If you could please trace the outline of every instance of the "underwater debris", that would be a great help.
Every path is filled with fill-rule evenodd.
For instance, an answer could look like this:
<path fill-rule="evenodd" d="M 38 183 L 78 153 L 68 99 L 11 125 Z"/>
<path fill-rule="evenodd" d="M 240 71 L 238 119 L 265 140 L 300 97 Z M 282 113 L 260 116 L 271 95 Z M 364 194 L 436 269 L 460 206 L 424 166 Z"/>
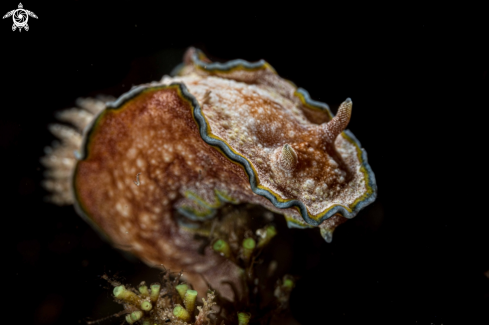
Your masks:
<path fill-rule="evenodd" d="M 138 173 L 136 176 L 136 181 L 134 181 L 135 185 L 139 186 L 140 184 L 139 175 L 142 173 Z"/>
<path fill-rule="evenodd" d="M 213 307 L 217 304 L 214 301 L 216 297 L 213 292 L 208 292 L 206 299 L 202 297 L 202 304 L 197 302 L 197 292 L 191 289 L 185 284 L 181 283 L 176 286 L 181 288 L 186 287 L 183 300 L 179 295 L 174 294 L 173 285 L 179 282 L 180 275 L 172 274 L 166 271 L 163 281 L 166 287 L 161 291 L 161 284 L 157 283 L 150 285 L 151 293 L 144 282 L 141 283 L 138 290 L 128 286 L 122 285 L 109 279 L 107 275 L 101 276 L 115 286 L 113 290 L 114 300 L 123 306 L 124 310 L 113 316 L 125 316 L 125 322 L 129 324 L 156 325 L 181 325 L 185 324 L 204 325 L 218 324 L 224 319 L 212 315 L 216 313 Z M 91 321 L 87 324 L 94 324 L 101 321 Z M 184 306 L 180 305 L 183 301 Z"/>
<path fill-rule="evenodd" d="M 287 310 L 288 306 L 290 295 L 292 291 L 295 286 L 295 278 L 289 275 L 285 275 L 282 280 L 277 280 L 277 285 L 274 292 L 274 295 L 277 299 L 279 303 L 279 307 L 278 308 L 282 310 Z"/>

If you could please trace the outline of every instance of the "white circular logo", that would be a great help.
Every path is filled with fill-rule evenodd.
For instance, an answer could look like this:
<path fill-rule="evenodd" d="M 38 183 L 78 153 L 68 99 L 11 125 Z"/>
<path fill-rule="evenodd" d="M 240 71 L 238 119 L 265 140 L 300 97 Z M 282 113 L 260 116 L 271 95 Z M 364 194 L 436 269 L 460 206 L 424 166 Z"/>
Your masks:
<path fill-rule="evenodd" d="M 19 32 L 24 28 L 27 32 L 29 29 L 29 27 L 27 23 L 28 21 L 29 16 L 30 16 L 37 19 L 38 17 L 32 12 L 28 10 L 23 9 L 23 5 L 19 2 L 18 9 L 10 11 L 5 15 L 2 17 L 5 18 L 12 16 L 13 20 L 12 30 L 14 31 L 18 28 Z"/>

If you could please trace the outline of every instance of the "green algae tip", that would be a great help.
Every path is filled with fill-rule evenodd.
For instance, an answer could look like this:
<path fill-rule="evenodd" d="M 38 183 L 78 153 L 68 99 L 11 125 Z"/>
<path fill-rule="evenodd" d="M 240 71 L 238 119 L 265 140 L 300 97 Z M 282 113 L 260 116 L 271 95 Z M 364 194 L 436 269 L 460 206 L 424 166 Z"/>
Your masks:
<path fill-rule="evenodd" d="M 284 287 L 288 289 L 292 289 L 294 286 L 294 281 L 290 279 L 286 279 L 283 284 L 283 288 Z"/>
<path fill-rule="evenodd" d="M 255 248 L 256 244 L 255 240 L 252 238 L 246 238 L 243 242 L 243 248 L 249 250 L 253 250 Z"/>
<path fill-rule="evenodd" d="M 143 315 L 143 312 L 141 311 L 135 311 L 131 313 L 130 316 L 133 321 L 137 321 L 141 319 Z"/>
<path fill-rule="evenodd" d="M 130 313 L 129 315 L 126 315 L 125 319 L 127 323 L 132 324 L 136 321 L 132 320 Z"/>
<path fill-rule="evenodd" d="M 185 298 L 185 293 L 186 293 L 188 289 L 188 285 L 186 284 L 180 284 L 175 287 L 175 288 L 179 294 L 183 302 Z"/>
<path fill-rule="evenodd" d="M 174 307 L 173 311 L 173 315 L 185 322 L 188 322 L 190 319 L 190 315 L 188 311 L 183 307 L 181 305 L 178 304 Z"/>
<path fill-rule="evenodd" d="M 149 296 L 149 294 L 148 287 L 145 285 L 141 285 L 139 288 L 139 292 L 144 296 Z"/>
<path fill-rule="evenodd" d="M 241 325 L 248 325 L 251 315 L 249 313 L 245 313 L 242 312 L 238 313 L 238 324 Z"/>
<path fill-rule="evenodd" d="M 152 302 L 156 302 L 158 300 L 160 292 L 161 285 L 159 284 L 153 284 L 150 286 L 151 292 L 150 297 Z"/>
<path fill-rule="evenodd" d="M 184 301 L 185 306 L 188 312 L 192 315 L 194 312 L 195 307 L 195 303 L 197 296 L 197 291 L 193 290 L 187 290 L 185 294 Z"/>
<path fill-rule="evenodd" d="M 214 251 L 215 251 L 228 258 L 230 255 L 231 251 L 229 246 L 227 242 L 221 239 L 220 239 L 216 241 L 213 246 Z"/>
<path fill-rule="evenodd" d="M 114 288 L 113 293 L 116 299 L 125 300 L 123 301 L 129 302 L 134 304 L 138 304 L 139 299 L 136 294 L 131 291 L 126 289 L 124 285 L 122 285 Z"/>
<path fill-rule="evenodd" d="M 243 255 L 245 260 L 249 260 L 251 256 L 256 245 L 256 243 L 254 239 L 252 238 L 247 238 L 245 239 L 244 239 L 242 244 L 243 250 L 242 249 Z"/>
<path fill-rule="evenodd" d="M 266 236 L 271 238 L 277 234 L 276 228 L 273 226 L 269 226 L 268 228 L 267 226 L 266 232 Z"/>
<path fill-rule="evenodd" d="M 114 296 L 119 299 L 123 299 L 122 298 L 124 295 L 126 290 L 124 285 L 119 286 L 115 287 L 114 286 L 113 292 Z"/>
<path fill-rule="evenodd" d="M 150 311 L 152 309 L 152 305 L 151 302 L 147 301 L 143 301 L 141 304 L 141 309 L 143 309 L 145 311 Z"/>
<path fill-rule="evenodd" d="M 261 237 L 258 243 L 257 247 L 260 248 L 264 246 L 269 243 L 272 238 L 277 234 L 276 228 L 273 226 L 268 226 L 265 231 L 265 233 L 263 237 Z"/>

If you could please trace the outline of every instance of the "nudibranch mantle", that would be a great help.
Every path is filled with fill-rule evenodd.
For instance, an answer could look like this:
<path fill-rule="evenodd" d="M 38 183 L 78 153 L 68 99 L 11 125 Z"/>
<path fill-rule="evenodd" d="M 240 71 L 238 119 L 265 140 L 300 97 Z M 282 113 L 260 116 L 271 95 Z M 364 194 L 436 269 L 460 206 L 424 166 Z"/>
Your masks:
<path fill-rule="evenodd" d="M 289 226 L 302 228 L 318 226 L 323 237 L 329 242 L 336 226 L 356 215 L 358 211 L 375 200 L 377 190 L 374 175 L 367 161 L 366 153 L 352 133 L 345 129 L 351 116 L 352 101 L 348 99 L 340 107 L 335 118 L 326 104 L 313 101 L 305 90 L 278 76 L 274 69 L 264 61 L 249 63 L 243 60 L 236 60 L 225 63 L 211 63 L 199 50 L 189 49 L 184 58 L 184 64 L 175 69 L 173 77 L 164 76 L 161 81 L 139 86 L 104 106 L 98 103 L 90 112 L 79 110 L 64 111 L 59 118 L 70 121 L 80 129 L 85 128 L 83 136 L 58 125 L 52 131 L 64 140 L 65 146 L 52 149 L 43 161 L 47 166 L 56 168 L 45 185 L 56 194 L 52 197 L 59 203 L 74 203 L 78 212 L 104 233 L 116 245 L 135 254 L 151 265 L 162 265 L 175 270 L 184 269 L 200 292 L 205 290 L 205 284 L 198 274 L 203 274 L 209 279 L 237 279 L 240 271 L 234 264 L 212 252 L 198 253 L 201 245 L 181 219 L 205 220 L 214 216 L 217 209 L 226 202 L 257 204 L 284 215 Z M 78 157 L 68 157 L 73 148 L 79 148 Z M 63 182 L 71 176 L 71 188 Z M 68 166 L 74 166 L 72 174 Z"/>

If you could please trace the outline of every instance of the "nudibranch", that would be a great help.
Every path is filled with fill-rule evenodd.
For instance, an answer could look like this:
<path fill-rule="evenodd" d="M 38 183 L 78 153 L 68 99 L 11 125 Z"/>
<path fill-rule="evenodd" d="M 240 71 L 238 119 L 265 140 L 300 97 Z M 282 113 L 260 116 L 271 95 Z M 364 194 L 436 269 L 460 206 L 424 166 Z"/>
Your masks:
<path fill-rule="evenodd" d="M 222 63 L 213 63 L 199 50 L 190 48 L 185 55 L 183 64 L 175 69 L 172 77 L 166 76 L 160 81 L 136 87 L 111 103 L 91 102 L 91 110 L 71 110 L 59 116 L 85 129 L 83 133 L 58 125 L 52 131 L 66 140 L 64 146 L 52 149 L 44 161 L 49 166 L 54 167 L 46 186 L 54 192 L 54 199 L 61 203 L 73 202 L 78 212 L 121 248 L 132 252 L 150 264 L 164 266 L 174 270 L 183 269 L 202 293 L 204 284 L 196 274 L 205 274 L 207 279 L 233 277 L 239 270 L 220 256 L 206 251 L 204 255 L 198 253 L 198 243 L 179 218 L 186 218 L 195 222 L 207 220 L 226 202 L 258 204 L 285 216 L 289 227 L 319 227 L 323 237 L 330 243 L 333 230 L 341 223 L 355 216 L 361 209 L 375 200 L 376 188 L 374 175 L 367 161 L 366 153 L 354 135 L 346 129 L 352 113 L 352 100 L 343 101 L 334 117 L 326 104 L 312 100 L 307 91 L 280 77 L 270 65 L 262 60 L 254 63 L 238 60 Z M 70 155 L 72 149 L 79 149 L 76 157 Z M 56 168 L 65 172 L 56 173 Z"/>

